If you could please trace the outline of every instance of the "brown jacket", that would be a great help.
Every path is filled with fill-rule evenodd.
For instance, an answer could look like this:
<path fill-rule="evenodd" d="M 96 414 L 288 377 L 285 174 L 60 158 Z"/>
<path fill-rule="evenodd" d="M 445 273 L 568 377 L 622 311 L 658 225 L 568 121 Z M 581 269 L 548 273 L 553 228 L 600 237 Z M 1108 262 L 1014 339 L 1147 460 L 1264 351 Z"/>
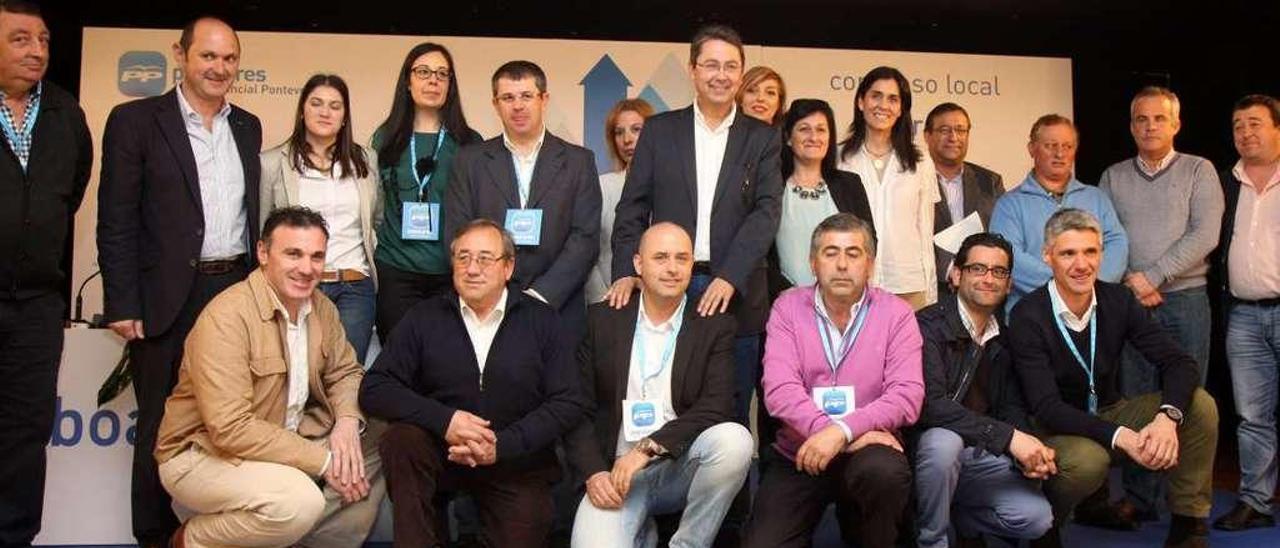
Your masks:
<path fill-rule="evenodd" d="M 187 339 L 176 388 L 167 400 L 154 455 L 160 464 L 174 457 L 194 443 L 209 453 L 231 461 L 252 460 L 290 465 L 317 477 L 326 463 L 327 449 L 308 439 L 325 436 L 339 417 L 349 416 L 364 420 L 358 406 L 358 391 L 364 374 L 344 334 L 336 307 L 318 291 L 313 293 L 311 313 L 307 316 L 309 372 L 309 397 L 297 434 L 284 428 L 288 391 L 288 365 L 285 314 L 276 307 L 271 287 L 261 270 L 255 270 L 247 279 L 223 291 L 203 310 Z"/>

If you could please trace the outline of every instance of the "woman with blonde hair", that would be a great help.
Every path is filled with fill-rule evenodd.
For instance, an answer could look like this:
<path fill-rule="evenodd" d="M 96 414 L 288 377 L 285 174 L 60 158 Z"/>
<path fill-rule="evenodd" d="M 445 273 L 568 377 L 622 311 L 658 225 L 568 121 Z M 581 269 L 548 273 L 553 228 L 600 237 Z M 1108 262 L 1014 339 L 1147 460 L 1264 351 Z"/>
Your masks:
<path fill-rule="evenodd" d="M 745 114 L 777 128 L 782 121 L 786 104 L 786 87 L 779 73 L 767 66 L 755 66 L 745 73 L 736 98 L 739 109 Z"/>
<path fill-rule="evenodd" d="M 602 195 L 600 249 L 596 264 L 590 273 L 585 288 L 585 294 L 588 304 L 602 300 L 611 283 L 612 246 L 611 241 L 615 209 L 621 195 L 628 168 L 635 151 L 645 119 L 655 113 L 653 107 L 642 98 L 622 99 L 614 106 L 606 117 L 605 126 L 606 145 L 617 170 L 599 175 Z"/>

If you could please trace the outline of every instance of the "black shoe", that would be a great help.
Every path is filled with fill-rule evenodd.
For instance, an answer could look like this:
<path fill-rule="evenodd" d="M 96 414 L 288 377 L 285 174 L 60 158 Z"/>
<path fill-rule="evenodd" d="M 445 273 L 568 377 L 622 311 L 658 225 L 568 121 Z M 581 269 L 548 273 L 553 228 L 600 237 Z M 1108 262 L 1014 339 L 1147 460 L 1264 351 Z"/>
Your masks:
<path fill-rule="evenodd" d="M 1119 505 L 1114 505 L 1104 499 L 1091 498 L 1078 505 L 1074 512 L 1074 520 L 1077 524 L 1119 531 L 1134 531 L 1139 529 L 1140 525 L 1131 514 L 1126 514 Z"/>
<path fill-rule="evenodd" d="M 1249 529 L 1275 526 L 1275 518 L 1270 515 L 1264 514 L 1255 510 L 1250 506 L 1242 502 L 1237 502 L 1236 506 L 1228 513 L 1214 521 L 1212 528 L 1227 531 L 1237 531 Z"/>
<path fill-rule="evenodd" d="M 1209 544 L 1208 540 L 1209 530 L 1205 519 L 1174 514 L 1171 521 L 1169 532 L 1164 545 L 1167 548 L 1208 548 Z"/>
<path fill-rule="evenodd" d="M 1153 508 L 1141 510 L 1132 502 L 1128 498 L 1120 500 L 1116 505 L 1116 510 L 1122 517 L 1139 523 L 1159 521 L 1160 517 L 1158 512 Z"/>

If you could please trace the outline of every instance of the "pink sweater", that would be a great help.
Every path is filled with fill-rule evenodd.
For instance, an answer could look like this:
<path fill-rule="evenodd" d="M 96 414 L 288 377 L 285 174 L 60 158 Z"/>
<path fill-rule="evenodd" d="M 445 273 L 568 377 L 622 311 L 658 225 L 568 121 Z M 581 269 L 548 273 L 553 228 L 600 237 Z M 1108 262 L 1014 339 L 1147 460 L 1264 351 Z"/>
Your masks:
<path fill-rule="evenodd" d="M 842 363 L 834 379 L 824 353 L 814 306 L 815 291 L 812 285 L 785 290 L 775 301 L 768 321 L 763 376 L 764 397 L 768 412 L 782 422 L 775 446 L 787 457 L 793 459 L 795 452 L 806 439 L 833 422 L 812 400 L 812 390 L 815 386 L 852 385 L 855 391 L 855 411 L 842 418 L 855 439 L 872 430 L 896 431 L 914 423 L 919 415 L 925 392 L 922 376 L 922 338 L 913 311 L 907 303 L 891 293 L 875 288 L 868 288 L 864 306 L 869 306 L 864 326 L 852 349 Z"/>

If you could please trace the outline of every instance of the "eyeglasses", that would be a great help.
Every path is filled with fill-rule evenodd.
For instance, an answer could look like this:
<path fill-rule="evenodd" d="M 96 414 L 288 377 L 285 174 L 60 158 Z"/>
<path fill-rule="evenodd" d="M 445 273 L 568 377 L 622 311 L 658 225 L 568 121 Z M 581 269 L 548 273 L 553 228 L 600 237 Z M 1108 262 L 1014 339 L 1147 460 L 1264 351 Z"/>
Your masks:
<path fill-rule="evenodd" d="M 947 137 L 953 136 L 960 137 L 964 137 L 968 135 L 970 131 L 970 128 L 961 126 L 941 126 L 933 130 L 934 132 Z"/>
<path fill-rule="evenodd" d="M 718 73 L 723 72 L 729 74 L 736 74 L 742 69 L 742 65 L 736 62 L 727 62 L 722 64 L 716 61 L 706 61 L 694 64 L 700 69 L 708 73 Z"/>
<path fill-rule="evenodd" d="M 444 82 L 448 82 L 451 77 L 451 73 L 449 69 L 442 67 L 438 69 L 432 69 L 425 65 L 419 65 L 411 68 L 410 71 L 416 80 L 425 81 L 434 76 L 437 81 Z"/>
<path fill-rule="evenodd" d="M 516 103 L 518 101 L 522 103 L 529 103 L 535 100 L 540 94 L 528 91 L 519 94 L 509 93 L 505 93 L 497 96 L 496 99 L 501 103 L 509 105 Z"/>
<path fill-rule="evenodd" d="M 982 277 L 989 273 L 994 277 L 1001 280 L 1008 279 L 1011 273 L 1010 269 L 1003 267 L 990 267 L 984 264 L 978 263 L 970 263 L 962 267 L 962 270 L 971 275 L 978 277 Z"/>
<path fill-rule="evenodd" d="M 454 267 L 460 269 L 468 268 L 474 261 L 483 270 L 487 270 L 498 262 L 510 258 L 507 254 L 495 256 L 488 254 L 473 255 L 469 253 L 454 254 L 451 259 Z"/>

